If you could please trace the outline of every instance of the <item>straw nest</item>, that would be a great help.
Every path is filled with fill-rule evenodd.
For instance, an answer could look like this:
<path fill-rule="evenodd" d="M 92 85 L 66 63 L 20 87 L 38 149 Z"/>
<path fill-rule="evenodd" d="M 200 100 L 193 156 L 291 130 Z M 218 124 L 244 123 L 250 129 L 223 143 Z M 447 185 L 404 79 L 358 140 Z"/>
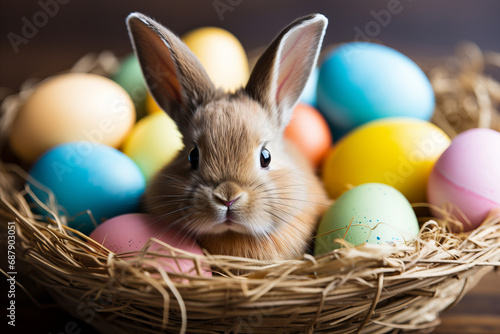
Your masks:
<path fill-rule="evenodd" d="M 354 248 L 347 247 L 316 257 L 307 254 L 301 259 L 279 262 L 270 262 L 226 256 L 190 254 L 163 244 L 167 253 L 151 253 L 146 246 L 141 253 L 116 255 L 84 236 L 64 225 L 64 218 L 57 215 L 57 203 L 53 197 L 49 205 L 37 204 L 53 218 L 42 222 L 39 216 L 34 215 L 24 197 L 32 191 L 25 183 L 27 175 L 18 165 L 1 161 L 0 213 L 3 230 L 9 220 L 16 223 L 16 249 L 18 260 L 29 264 L 30 270 L 17 278 L 30 277 L 46 288 L 64 309 L 106 333 L 275 333 L 375 333 L 409 331 L 431 331 L 439 322 L 439 313 L 454 304 L 488 271 L 500 264 L 500 213 L 490 215 L 479 228 L 469 233 L 452 234 L 449 227 L 457 221 L 450 214 L 445 220 L 435 221 L 421 217 L 422 227 L 418 240 L 414 244 L 389 247 L 366 245 Z M 472 127 L 485 126 L 499 130 L 498 114 L 495 110 L 500 102 L 500 87 L 498 83 L 482 74 L 485 66 L 500 66 L 500 54 L 483 54 L 475 45 L 468 44 L 459 48 L 458 55 L 447 61 L 447 66 L 435 68 L 428 73 L 437 95 L 437 111 L 434 121 L 451 135 Z M 18 107 L 31 90 L 25 86 L 21 93 L 4 99 L 0 124 L 2 147 Z M 86 56 L 72 70 L 109 74 L 116 67 L 116 59 L 108 54 Z M 192 261 L 199 274 L 187 275 L 165 272 L 155 258 L 170 257 Z M 202 270 L 210 267 L 214 273 L 212 277 L 202 276 Z"/>

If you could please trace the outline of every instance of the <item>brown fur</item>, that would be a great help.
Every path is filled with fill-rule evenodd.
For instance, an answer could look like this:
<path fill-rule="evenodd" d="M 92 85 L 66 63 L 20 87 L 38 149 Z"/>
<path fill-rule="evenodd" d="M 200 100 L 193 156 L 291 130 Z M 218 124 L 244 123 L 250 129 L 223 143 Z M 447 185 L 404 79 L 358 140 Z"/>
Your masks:
<path fill-rule="evenodd" d="M 165 225 L 165 230 L 173 228 L 182 234 L 195 236 L 202 247 L 212 253 L 273 260 L 301 257 L 310 241 L 318 221 L 330 203 L 321 184 L 308 161 L 283 139 L 283 130 L 317 57 L 317 52 L 326 23 L 313 15 L 294 22 L 282 32 L 253 73 L 268 73 L 264 76 L 253 74 L 246 88 L 231 94 L 215 90 L 211 85 L 206 74 L 195 58 L 172 33 L 147 17 L 133 13 L 128 21 L 135 47 L 143 68 L 168 63 L 161 68 L 167 72 L 161 81 L 145 76 L 153 96 L 177 123 L 183 135 L 184 147 L 173 162 L 160 171 L 148 186 L 145 197 L 147 209 Z M 310 47 L 314 49 L 291 59 L 291 64 L 284 56 L 280 63 L 269 55 L 279 56 L 280 45 L 290 46 L 281 39 L 291 38 L 287 31 L 313 36 Z M 192 169 L 188 159 L 189 153 L 196 144 L 201 155 L 198 169 Z M 261 168 L 260 153 L 263 146 L 271 152 L 270 168 Z M 285 70 L 296 67 L 297 62 L 305 69 L 292 73 L 291 81 L 287 82 L 289 74 L 272 69 L 281 64 Z M 277 82 L 285 82 L 285 89 L 278 95 Z M 222 202 L 236 199 L 228 210 Z M 189 67 L 196 67 L 186 76 Z M 312 20 L 310 25 L 303 25 L 307 20 Z M 308 44 L 307 40 L 297 42 Z M 166 61 L 163 57 L 172 58 Z"/>

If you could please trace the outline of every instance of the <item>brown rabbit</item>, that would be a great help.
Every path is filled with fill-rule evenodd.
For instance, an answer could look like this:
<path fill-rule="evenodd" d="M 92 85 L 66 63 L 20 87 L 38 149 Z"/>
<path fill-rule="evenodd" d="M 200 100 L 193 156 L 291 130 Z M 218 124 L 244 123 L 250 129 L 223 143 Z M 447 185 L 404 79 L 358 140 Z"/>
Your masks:
<path fill-rule="evenodd" d="M 174 161 L 160 171 L 148 186 L 145 196 L 147 210 L 167 227 L 174 227 L 182 233 L 194 235 L 200 245 L 210 253 L 273 260 L 291 259 L 302 256 L 310 243 L 319 219 L 329 205 L 327 195 L 309 163 L 283 137 L 283 131 L 290 119 L 295 105 L 316 62 L 328 20 L 321 14 L 308 15 L 293 22 L 278 35 L 258 61 L 245 88 L 232 93 L 223 92 L 215 88 L 196 57 L 176 35 L 150 18 L 138 13 L 132 13 L 127 20 L 130 35 L 146 81 L 155 100 L 177 124 L 183 136 L 184 147 Z"/>

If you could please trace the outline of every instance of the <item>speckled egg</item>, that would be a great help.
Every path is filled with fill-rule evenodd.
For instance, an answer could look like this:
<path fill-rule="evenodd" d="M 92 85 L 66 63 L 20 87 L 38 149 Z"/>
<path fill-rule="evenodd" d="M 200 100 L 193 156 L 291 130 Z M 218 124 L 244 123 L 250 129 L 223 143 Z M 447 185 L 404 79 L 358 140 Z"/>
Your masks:
<path fill-rule="evenodd" d="M 335 242 L 335 239 L 342 239 L 355 246 L 366 243 L 384 245 L 390 245 L 410 242 L 416 238 L 419 232 L 419 225 L 415 213 L 407 199 L 397 190 L 387 185 L 378 183 L 368 183 L 356 187 L 344 193 L 327 211 L 320 222 L 317 233 L 318 237 L 315 240 L 315 254 L 318 255 L 341 247 L 341 244 Z"/>

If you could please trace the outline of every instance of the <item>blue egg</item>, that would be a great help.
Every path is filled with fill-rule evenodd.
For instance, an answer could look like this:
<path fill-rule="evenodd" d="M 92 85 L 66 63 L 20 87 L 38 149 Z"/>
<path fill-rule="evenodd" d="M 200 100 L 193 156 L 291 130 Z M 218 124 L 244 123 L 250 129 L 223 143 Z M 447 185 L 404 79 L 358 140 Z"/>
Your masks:
<path fill-rule="evenodd" d="M 332 51 L 321 65 L 317 87 L 317 102 L 318 108 L 329 122 L 345 132 L 372 120 L 386 117 L 407 116 L 425 120 L 429 120 L 433 113 L 435 105 L 435 99 L 432 87 L 424 72 L 409 58 L 397 51 L 388 47 L 363 41 L 344 44 Z"/>
<path fill-rule="evenodd" d="M 311 73 L 302 93 L 299 99 L 300 102 L 316 107 L 317 101 L 317 93 L 316 93 L 319 74 L 319 70 L 316 66 Z"/>
<path fill-rule="evenodd" d="M 101 144 L 83 141 L 62 144 L 46 152 L 35 164 L 30 171 L 30 175 L 53 192 L 58 202 L 64 208 L 60 211 L 68 216 L 68 225 L 88 235 L 96 227 L 88 215 L 84 214 L 86 210 L 90 210 L 98 224 L 106 219 L 126 213 L 137 212 L 140 196 L 144 193 L 145 183 L 143 175 L 135 163 L 127 156 L 114 148 Z M 47 193 L 32 185 L 35 194 L 42 202 L 47 203 L 49 199 Z"/>

